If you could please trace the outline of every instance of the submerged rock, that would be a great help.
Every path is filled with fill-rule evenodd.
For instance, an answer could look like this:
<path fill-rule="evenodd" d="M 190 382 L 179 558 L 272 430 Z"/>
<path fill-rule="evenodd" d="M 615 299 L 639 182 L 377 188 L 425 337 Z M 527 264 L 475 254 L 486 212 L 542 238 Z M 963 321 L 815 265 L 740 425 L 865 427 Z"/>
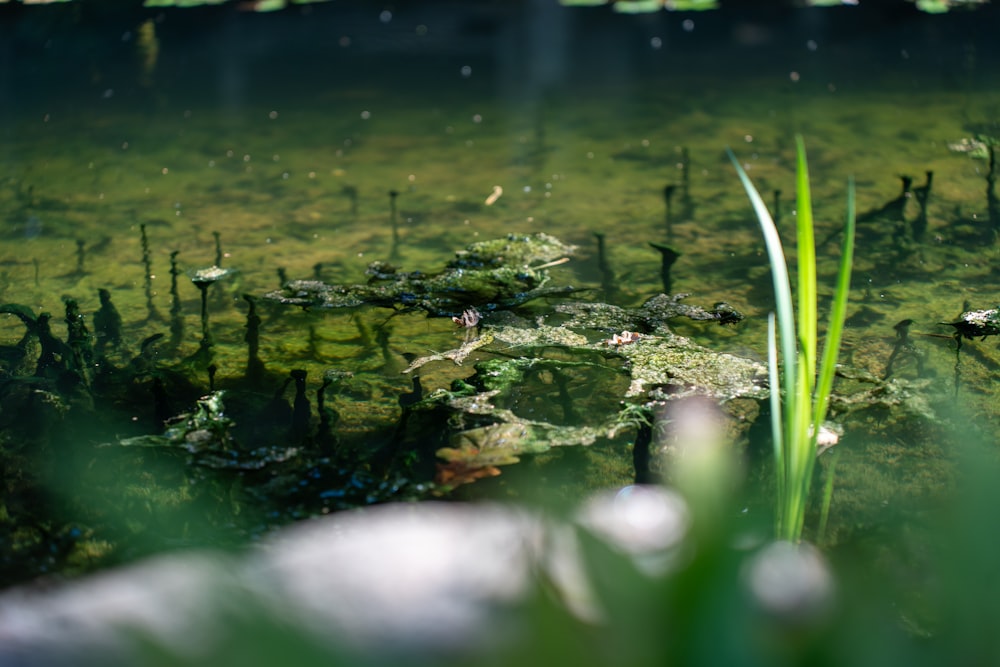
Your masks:
<path fill-rule="evenodd" d="M 419 308 L 434 316 L 458 317 L 470 307 L 485 312 L 512 308 L 544 296 L 563 296 L 579 291 L 572 287 L 545 288 L 549 278 L 548 267 L 573 253 L 576 248 L 540 232 L 533 235 L 511 235 L 503 239 L 472 244 L 462 251 L 441 272 L 430 274 L 419 272 L 400 272 L 393 267 L 380 262 L 371 265 L 368 272 L 370 279 L 367 284 L 333 285 L 315 280 L 290 280 L 281 289 L 265 294 L 264 299 L 290 305 L 325 308 L 342 308 L 366 305 L 390 308 Z"/>
<path fill-rule="evenodd" d="M 436 390 L 411 407 L 410 427 L 428 415 L 428 434 L 447 417 L 449 444 L 438 449 L 437 483 L 445 488 L 500 473 L 497 467 L 518 462 L 521 455 L 542 453 L 554 447 L 587 445 L 616 438 L 629 429 L 634 408 L 643 405 L 647 408 L 694 395 L 726 404 L 737 399 L 762 400 L 768 396 L 766 367 L 759 362 L 709 350 L 669 331 L 666 319 L 692 313 L 701 318 L 709 312 L 696 307 L 677 308 L 679 299 L 660 295 L 637 309 L 625 309 L 605 304 L 561 303 L 553 316 L 533 322 L 506 313 L 483 323 L 480 336 L 456 349 L 416 358 L 405 372 L 411 372 L 431 362 L 450 361 L 460 366 L 471 354 L 496 356 L 475 362 L 475 373 L 450 390 Z M 656 333 L 639 334 L 624 328 L 637 326 Z M 606 339 L 606 331 L 621 327 L 622 333 Z M 544 321 L 564 321 L 556 327 Z"/>

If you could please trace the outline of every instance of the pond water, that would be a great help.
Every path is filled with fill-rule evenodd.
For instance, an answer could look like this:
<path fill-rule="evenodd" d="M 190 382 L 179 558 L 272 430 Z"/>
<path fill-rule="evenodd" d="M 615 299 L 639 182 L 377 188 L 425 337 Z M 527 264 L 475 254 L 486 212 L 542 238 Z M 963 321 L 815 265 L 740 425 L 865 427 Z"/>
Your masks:
<path fill-rule="evenodd" d="M 92 407 L 41 406 L 48 384 L 31 401 L 19 395 L 5 365 L 4 419 L 6 584 L 52 570 L 71 572 L 185 544 L 234 544 L 294 518 L 382 500 L 428 497 L 434 475 L 407 470 L 385 474 L 377 459 L 413 440 L 401 418 L 408 397 L 472 376 L 475 361 L 503 355 L 499 348 L 477 351 L 461 366 L 442 360 L 421 366 L 419 392 L 406 368 L 414 358 L 460 347 L 467 331 L 418 309 L 300 309 L 259 300 L 261 378 L 247 385 L 247 295 L 260 298 L 290 278 L 363 285 L 370 262 L 387 261 L 404 271 L 438 272 L 467 245 L 508 235 L 544 232 L 578 248 L 569 261 L 547 268 L 552 284 L 588 289 L 572 297 L 635 308 L 664 289 L 657 243 L 669 243 L 682 253 L 671 269 L 672 291 L 705 308 L 724 301 L 746 317 L 735 325 L 677 320 L 673 329 L 711 350 L 762 360 L 772 284 L 760 232 L 725 151 L 730 146 L 790 231 L 794 214 L 794 135 L 805 137 L 811 168 L 821 284 L 832 294 L 848 176 L 856 178 L 861 216 L 843 360 L 881 379 L 897 338 L 893 325 L 906 319 L 921 363 L 901 358 L 895 373 L 923 408 L 858 410 L 841 445 L 828 540 L 853 540 L 932 501 L 950 480 L 949 425 L 963 419 L 991 437 L 1000 423 L 991 387 L 1000 359 L 993 340 L 964 342 L 957 390 L 952 322 L 961 312 L 997 306 L 997 250 L 986 197 L 988 165 L 948 146 L 995 129 L 1000 97 L 989 9 L 937 17 L 886 6 L 618 15 L 605 8 L 566 8 L 539 3 L 404 4 L 385 10 L 363 5 L 313 5 L 276 14 L 241 12 L 235 6 L 106 14 L 75 5 L 7 10 L 0 33 L 0 211 L 0 302 L 53 313 L 53 331 L 63 339 L 64 297 L 76 299 L 91 329 L 105 288 L 123 319 L 123 346 L 109 354 L 110 363 L 124 368 L 149 336 L 164 334 L 149 362 L 171 371 L 137 370 Z M 540 453 L 456 492 L 465 497 L 522 495 L 525 476 L 569 497 L 633 480 L 631 433 L 584 447 Z M 209 386 L 208 363 L 215 365 L 215 387 L 231 390 L 238 440 L 261 449 L 253 470 L 191 465 L 186 449 L 118 447 L 121 438 L 162 433 L 162 418 L 188 411 Z M 312 430 L 319 422 L 315 392 L 330 372 L 331 442 L 351 450 L 355 459 L 302 451 L 289 430 L 295 387 L 284 380 L 292 369 L 305 370 Z M 576 423 L 616 410 L 626 383 L 578 376 L 568 379 Z M 540 370 L 510 403 L 511 409 L 559 423 L 571 413 L 553 404 L 558 382 Z M 206 290 L 212 358 L 201 355 L 201 294 L 189 277 L 216 264 L 237 270 Z M 26 330 L 18 316 L 4 315 L 0 330 L 8 357 Z M 919 191 L 933 175 L 923 233 L 917 193 L 900 199 L 902 175 Z M 541 301 L 518 312 L 540 318 L 555 301 Z M 284 403 L 270 399 L 285 384 Z"/>

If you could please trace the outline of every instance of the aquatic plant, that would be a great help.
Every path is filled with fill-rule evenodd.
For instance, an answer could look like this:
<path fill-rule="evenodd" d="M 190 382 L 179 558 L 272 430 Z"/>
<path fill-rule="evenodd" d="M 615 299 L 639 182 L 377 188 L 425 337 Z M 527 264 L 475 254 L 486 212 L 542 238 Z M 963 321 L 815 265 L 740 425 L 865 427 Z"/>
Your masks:
<path fill-rule="evenodd" d="M 818 326 L 816 261 L 811 196 L 804 141 L 796 136 L 797 171 L 797 272 L 798 330 L 797 334 L 787 262 L 778 231 L 760 195 L 731 150 L 729 156 L 752 204 L 765 239 L 773 280 L 776 303 L 778 338 L 783 369 L 780 378 L 778 367 L 778 344 L 775 339 L 775 315 L 770 313 L 768 323 L 768 352 L 771 387 L 771 426 L 777 480 L 776 531 L 779 538 L 794 541 L 801 540 L 805 512 L 817 451 L 817 439 L 826 418 L 844 323 L 853 259 L 855 224 L 855 195 L 853 179 L 848 181 L 847 212 L 840 263 L 823 354 L 817 370 Z"/>
<path fill-rule="evenodd" d="M 235 272 L 231 269 L 223 269 L 217 265 L 213 266 L 190 271 L 189 276 L 193 284 L 198 288 L 201 295 L 201 322 L 202 336 L 198 354 L 207 355 L 209 350 L 213 346 L 213 342 L 209 325 L 207 298 L 208 287 Z"/>

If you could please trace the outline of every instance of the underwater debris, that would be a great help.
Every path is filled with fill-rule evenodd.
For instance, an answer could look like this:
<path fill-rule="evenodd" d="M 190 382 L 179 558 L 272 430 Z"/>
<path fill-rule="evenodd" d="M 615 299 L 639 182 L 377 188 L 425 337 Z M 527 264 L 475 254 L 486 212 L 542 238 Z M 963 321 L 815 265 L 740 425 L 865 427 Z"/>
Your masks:
<path fill-rule="evenodd" d="M 939 324 L 951 326 L 955 329 L 953 336 L 956 343 L 956 357 L 954 369 L 954 385 L 955 396 L 957 396 L 961 382 L 961 360 L 960 356 L 963 338 L 971 340 L 978 338 L 985 340 L 988 336 L 1000 334 L 1000 307 L 992 309 L 964 311 L 960 314 L 958 320 L 954 322 L 943 322 Z"/>
<path fill-rule="evenodd" d="M 162 435 L 145 435 L 121 439 L 116 443 L 122 446 L 165 447 L 180 447 L 194 455 L 210 452 L 222 453 L 234 449 L 234 442 L 230 431 L 234 425 L 233 421 L 227 417 L 223 400 L 225 392 L 217 391 L 198 399 L 192 412 L 180 415 L 171 419 Z"/>
<path fill-rule="evenodd" d="M 875 412 L 882 415 L 891 414 L 913 418 L 932 424 L 941 421 L 930 404 L 928 397 L 928 389 L 934 386 L 934 380 L 930 378 L 907 379 L 896 377 L 884 381 L 868 371 L 848 366 L 838 366 L 838 377 L 841 382 L 850 386 L 843 386 L 841 391 L 831 395 L 831 411 L 836 413 L 838 422 L 843 423 L 850 414 L 856 412 Z"/>
<path fill-rule="evenodd" d="M 631 383 L 625 397 L 644 396 L 654 388 L 670 387 L 669 399 L 674 400 L 689 395 L 708 396 L 725 402 L 741 396 L 762 400 L 768 396 L 766 367 L 760 362 L 731 354 L 715 352 L 696 345 L 687 339 L 676 335 L 646 337 L 634 343 L 613 348 L 629 362 Z"/>
<path fill-rule="evenodd" d="M 608 346 L 617 346 L 629 344 L 637 342 L 642 338 L 642 334 L 623 330 L 621 334 L 615 334 L 609 339 L 601 342 Z"/>
<path fill-rule="evenodd" d="M 196 286 L 212 284 L 235 273 L 235 269 L 223 268 L 218 265 L 212 265 L 214 266 L 194 270 L 189 275 L 190 279 Z"/>
<path fill-rule="evenodd" d="M 723 325 L 735 324 L 743 320 L 743 315 L 733 307 L 724 302 L 716 302 L 709 311 L 700 306 L 696 306 L 680 303 L 691 294 L 685 292 L 672 295 L 662 294 L 650 298 L 633 313 L 648 325 L 655 329 L 661 326 L 666 320 L 678 317 L 699 321 L 714 321 Z"/>
<path fill-rule="evenodd" d="M 491 206 L 496 203 L 503 194 L 503 188 L 499 185 L 494 185 L 490 195 L 485 199 L 484 204 L 487 206 Z"/>
<path fill-rule="evenodd" d="M 733 307 L 723 302 L 716 303 L 711 309 L 680 303 L 691 294 L 679 293 L 672 295 L 662 294 L 652 297 L 637 308 L 624 308 L 608 304 L 585 302 L 565 302 L 554 305 L 554 310 L 559 314 L 572 316 L 564 327 L 575 328 L 581 327 L 608 331 L 634 330 L 642 333 L 664 333 L 671 332 L 667 321 L 681 317 L 697 321 L 714 321 L 724 325 L 741 322 L 744 316 Z"/>
<path fill-rule="evenodd" d="M 368 267 L 369 283 L 362 285 L 332 285 L 318 281 L 300 280 L 289 281 L 281 289 L 267 293 L 262 298 L 284 304 L 306 307 L 341 308 L 365 305 L 397 309 L 421 309 L 433 316 L 452 317 L 472 306 L 483 312 L 510 309 L 541 297 L 564 296 L 581 290 L 573 287 L 544 287 L 550 278 L 545 266 L 572 253 L 575 248 L 545 234 L 511 235 L 504 239 L 475 243 L 458 253 L 442 272 L 431 274 L 420 272 L 402 272 L 383 262 L 376 262 Z"/>
<path fill-rule="evenodd" d="M 119 439 L 115 442 L 105 443 L 103 447 L 113 446 L 155 448 L 186 452 L 188 464 L 211 469 L 253 471 L 291 462 L 299 458 L 301 453 L 300 447 L 275 445 L 259 447 L 248 451 L 238 443 L 232 433 L 237 424 L 229 416 L 224 402 L 227 392 L 217 391 L 196 400 L 193 410 L 169 419 L 163 433 L 159 435 L 143 435 Z"/>
<path fill-rule="evenodd" d="M 953 322 L 941 322 L 940 324 L 951 326 L 955 329 L 954 337 L 960 349 L 962 338 L 971 340 L 977 338 L 984 340 L 988 336 L 1000 334 L 1000 307 L 992 309 L 967 311 L 960 314 L 958 320 Z"/>
<path fill-rule="evenodd" d="M 214 265 L 214 266 L 198 269 L 189 272 L 189 277 L 194 285 L 199 289 L 201 297 L 201 322 L 202 336 L 199 347 L 192 360 L 203 360 L 210 359 L 213 342 L 209 325 L 207 295 L 208 287 L 236 272 L 232 269 L 224 268 Z"/>
<path fill-rule="evenodd" d="M 484 347 L 494 341 L 496 335 L 492 332 L 487 332 L 481 336 L 463 343 L 461 347 L 441 353 L 428 355 L 423 357 L 412 359 L 408 367 L 402 371 L 405 374 L 410 373 L 427 363 L 434 361 L 450 360 L 456 365 L 461 366 L 464 360 L 474 351 Z"/>
<path fill-rule="evenodd" d="M 453 316 L 452 319 L 459 327 L 469 328 L 476 327 L 481 322 L 481 314 L 474 306 L 463 311 L 460 316 Z"/>
<path fill-rule="evenodd" d="M 473 243 L 456 253 L 456 258 L 447 264 L 449 268 L 471 269 L 508 266 L 526 269 L 535 268 L 574 254 L 576 247 L 562 242 L 555 237 L 544 233 L 527 235 L 511 234 L 501 238 Z"/>
<path fill-rule="evenodd" d="M 623 429 L 623 414 L 631 415 L 638 407 L 622 399 L 645 397 L 661 402 L 696 396 L 727 402 L 741 396 L 758 400 L 767 395 L 766 370 L 762 364 L 705 350 L 678 336 L 664 338 L 651 336 L 611 350 L 629 362 L 622 369 L 613 360 L 585 355 L 608 349 L 601 342 L 563 349 L 574 354 L 553 358 L 533 356 L 493 359 L 476 363 L 476 373 L 454 391 L 436 390 L 411 409 L 425 412 L 435 407 L 446 407 L 453 416 L 447 422 L 452 425 L 449 446 L 437 450 L 438 456 L 448 462 L 439 468 L 438 484 L 472 481 L 471 470 L 484 467 L 492 475 L 492 468 L 515 462 L 521 455 L 540 453 L 553 447 L 589 445 L 600 439 L 616 439 Z M 560 346 L 544 339 L 557 327 L 546 327 L 531 347 L 538 349 L 555 349 Z M 616 402 L 618 409 L 603 410 L 592 404 L 600 395 Z M 580 387 L 586 387 L 591 406 L 582 410 L 578 404 Z M 655 387 L 670 387 L 654 396 L 648 392 Z M 510 392 L 519 397 L 511 404 Z M 524 347 L 506 349 L 508 354 Z M 532 393 L 542 391 L 533 401 Z"/>
<path fill-rule="evenodd" d="M 437 423 L 448 423 L 449 444 L 436 450 L 439 459 L 436 482 L 446 488 L 498 473 L 497 468 L 517 461 L 522 454 L 539 453 L 556 446 L 583 445 L 617 437 L 637 407 L 630 399 L 651 399 L 660 403 L 695 395 L 728 403 L 739 398 L 758 400 L 767 395 L 766 369 L 758 362 L 710 351 L 668 331 L 665 319 L 684 313 L 715 320 L 729 319 L 735 311 L 714 313 L 677 303 L 679 299 L 662 295 L 633 310 L 597 303 L 560 303 L 555 308 L 559 326 L 544 325 L 542 317 L 532 322 L 508 313 L 484 323 L 481 337 L 456 349 L 414 359 L 405 373 L 437 360 L 460 364 L 474 349 L 488 356 L 474 364 L 475 373 L 447 390 L 437 389 L 408 405 L 407 422 L 427 423 L 436 414 Z M 625 322 L 642 326 L 645 334 L 619 325 L 612 339 L 599 339 L 594 334 Z"/>
<path fill-rule="evenodd" d="M 817 449 L 816 456 L 818 457 L 837 445 L 844 434 L 844 429 L 842 425 L 828 421 L 821 424 L 819 433 L 817 435 Z"/>

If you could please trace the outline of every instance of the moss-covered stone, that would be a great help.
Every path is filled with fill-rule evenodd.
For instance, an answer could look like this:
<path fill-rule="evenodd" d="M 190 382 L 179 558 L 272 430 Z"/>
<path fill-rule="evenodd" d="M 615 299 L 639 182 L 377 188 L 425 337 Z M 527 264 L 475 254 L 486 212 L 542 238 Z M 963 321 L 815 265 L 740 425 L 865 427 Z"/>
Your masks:
<path fill-rule="evenodd" d="M 512 308 L 544 296 L 562 296 L 578 291 L 571 287 L 545 288 L 550 276 L 546 269 L 549 263 L 572 254 L 575 248 L 545 234 L 511 235 L 502 239 L 471 244 L 439 273 L 401 272 L 382 262 L 369 266 L 370 281 L 363 285 L 331 285 L 317 280 L 299 280 L 287 282 L 281 289 L 264 295 L 265 299 L 285 304 L 307 307 L 342 308 L 366 305 L 391 308 L 419 308 L 434 316 L 456 316 L 471 307 L 487 312 Z"/>

